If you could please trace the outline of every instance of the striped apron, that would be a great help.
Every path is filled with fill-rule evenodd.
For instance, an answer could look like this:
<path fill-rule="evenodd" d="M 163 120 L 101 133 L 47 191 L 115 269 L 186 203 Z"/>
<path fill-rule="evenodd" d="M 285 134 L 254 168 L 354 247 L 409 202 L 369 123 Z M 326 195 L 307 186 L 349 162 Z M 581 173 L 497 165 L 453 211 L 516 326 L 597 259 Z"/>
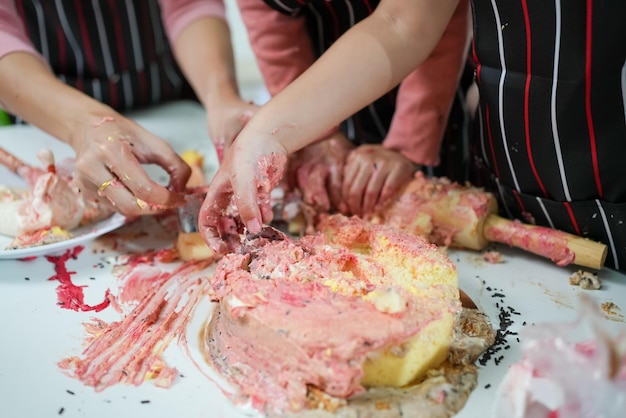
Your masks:
<path fill-rule="evenodd" d="M 480 170 L 499 196 L 504 214 L 600 241 L 609 246 L 607 265 L 626 272 L 626 2 L 619 0 L 521 0 L 517 1 L 473 0 L 472 5 L 474 21 L 474 55 L 476 80 L 481 98 L 478 114 L 476 150 Z"/>
<path fill-rule="evenodd" d="M 25 24 L 30 39 L 34 46 L 50 64 L 56 75 L 67 84 L 122 112 L 171 100 L 195 98 L 192 90 L 175 62 L 161 19 L 161 11 L 157 0 L 15 0 L 17 10 Z"/>

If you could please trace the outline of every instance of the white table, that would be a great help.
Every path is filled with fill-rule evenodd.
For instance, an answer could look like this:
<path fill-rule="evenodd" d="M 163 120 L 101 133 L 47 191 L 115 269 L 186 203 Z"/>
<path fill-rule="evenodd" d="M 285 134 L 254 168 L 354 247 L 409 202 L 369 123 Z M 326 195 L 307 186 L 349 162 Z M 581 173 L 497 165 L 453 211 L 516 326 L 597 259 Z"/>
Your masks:
<path fill-rule="evenodd" d="M 56 305 L 56 283 L 48 280 L 54 273 L 54 266 L 43 257 L 30 261 L 0 260 L 0 417 L 12 418 L 31 417 L 82 417 L 97 418 L 149 416 L 153 418 L 197 418 L 201 417 L 232 418 L 247 416 L 247 411 L 232 405 L 217 387 L 174 341 L 165 353 L 167 363 L 179 369 L 185 377 L 177 379 L 171 389 L 158 389 L 150 381 L 138 387 L 118 385 L 99 393 L 62 373 L 56 363 L 67 356 L 79 354 L 85 334 L 81 324 L 93 317 L 111 320 L 120 318 L 110 307 L 100 313 L 65 311 Z M 575 317 L 580 293 L 587 293 L 600 303 L 611 301 L 626 310 L 626 275 L 605 269 L 599 273 L 604 287 L 597 291 L 587 291 L 570 285 L 568 279 L 575 267 L 559 268 L 549 261 L 499 245 L 505 261 L 502 265 L 483 262 L 480 254 L 468 251 L 450 251 L 450 257 L 457 264 L 461 287 L 491 319 L 495 328 L 499 326 L 498 316 L 502 309 L 519 313 L 510 316 L 514 323 L 507 329 L 516 333 L 526 326 L 545 321 L 572 321 Z M 205 114 L 198 106 L 188 103 L 178 103 L 134 114 L 136 120 L 150 130 L 170 141 L 178 151 L 192 147 L 204 153 L 208 161 L 215 161 L 214 152 L 207 137 Z M 500 351 L 480 369 L 478 386 L 458 417 L 469 418 L 486 416 L 486 411 L 508 366 L 520 359 L 520 346 L 514 335 L 508 337 L 509 348 Z M 111 270 L 111 254 L 94 254 L 86 248 L 75 260 L 68 261 L 67 268 L 75 271 L 73 283 L 85 286 L 86 303 L 98 303 L 107 288 L 115 285 Z M 16 151 L 27 141 L 56 142 L 30 126 L 0 128 L 0 145 Z M 618 312 L 606 321 L 607 328 L 615 332 L 625 327 L 624 318 Z M 497 366 L 495 358 L 501 356 Z"/>

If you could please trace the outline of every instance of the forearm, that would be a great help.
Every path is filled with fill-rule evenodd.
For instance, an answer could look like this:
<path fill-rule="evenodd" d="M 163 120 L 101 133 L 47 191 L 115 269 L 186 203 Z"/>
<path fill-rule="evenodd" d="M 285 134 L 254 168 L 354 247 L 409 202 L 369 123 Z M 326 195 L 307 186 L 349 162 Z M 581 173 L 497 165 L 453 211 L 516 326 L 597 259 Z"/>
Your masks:
<path fill-rule="evenodd" d="M 434 50 L 424 62 L 404 79 L 399 88 L 395 113 L 388 134 L 383 144 L 385 148 L 396 150 L 415 163 L 426 165 L 437 165 L 439 161 L 439 149 L 451 107 L 465 61 L 469 38 L 469 0 L 461 0 L 458 5 L 443 35 Z"/>
<path fill-rule="evenodd" d="M 355 26 L 343 36 L 307 71 L 261 109 L 244 130 L 261 134 L 271 133 L 276 141 L 290 153 L 317 139 L 322 133 L 376 99 L 399 83 L 407 74 L 427 57 L 441 36 L 454 9 L 456 0 L 446 0 L 435 2 L 428 0 L 415 0 L 407 11 L 407 3 L 401 0 L 387 0 L 382 2 L 372 15 Z"/>
<path fill-rule="evenodd" d="M 213 17 L 204 17 L 195 20 L 182 30 L 175 40 L 173 45 L 176 58 L 181 68 L 203 105 L 208 108 L 219 106 L 223 100 L 239 97 L 232 46 L 229 27 L 224 19 Z"/>
<path fill-rule="evenodd" d="M 104 116 L 108 116 L 114 113 L 111 109 L 79 91 L 59 81 L 50 70 L 37 56 L 23 52 L 15 52 L 4 56 L 0 60 L 0 103 L 4 109 L 18 116 L 53 136 L 71 145 L 79 134 L 80 126 L 91 120 L 95 123 Z"/>

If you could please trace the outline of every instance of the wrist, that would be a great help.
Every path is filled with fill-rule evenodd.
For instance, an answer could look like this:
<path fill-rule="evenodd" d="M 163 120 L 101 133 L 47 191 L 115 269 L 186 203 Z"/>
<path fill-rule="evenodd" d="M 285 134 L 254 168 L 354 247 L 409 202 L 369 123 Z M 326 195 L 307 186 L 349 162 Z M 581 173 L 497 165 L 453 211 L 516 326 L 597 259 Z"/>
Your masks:
<path fill-rule="evenodd" d="M 199 98 L 202 103 L 207 109 L 214 108 L 217 106 L 221 106 L 223 103 L 237 100 L 241 100 L 234 78 L 227 76 L 213 76 L 208 79 L 203 90 L 205 91 Z"/>

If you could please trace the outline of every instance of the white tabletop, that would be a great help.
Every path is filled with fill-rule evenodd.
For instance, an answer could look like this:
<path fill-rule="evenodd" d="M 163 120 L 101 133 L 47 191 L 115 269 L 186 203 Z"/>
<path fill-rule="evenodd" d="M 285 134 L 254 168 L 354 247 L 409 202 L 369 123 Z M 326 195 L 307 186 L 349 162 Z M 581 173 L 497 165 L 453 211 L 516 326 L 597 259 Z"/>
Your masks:
<path fill-rule="evenodd" d="M 14 418 L 29 417 L 134 417 L 138 416 L 196 418 L 202 417 L 229 418 L 248 416 L 249 411 L 232 405 L 223 395 L 218 385 L 207 377 L 205 366 L 198 364 L 198 351 L 194 343 L 190 344 L 191 355 L 186 354 L 184 347 L 173 341 L 164 356 L 169 365 L 177 368 L 184 377 L 178 377 L 170 389 L 156 388 L 151 381 L 138 386 L 117 385 L 98 392 L 63 374 L 56 363 L 70 355 L 79 355 L 85 334 L 82 324 L 94 316 L 109 322 L 120 318 L 110 307 L 99 313 L 70 311 L 56 306 L 58 282 L 48 280 L 55 274 L 54 265 L 42 256 L 30 261 L 0 260 L 0 417 Z M 502 246 L 496 246 L 505 258 L 503 264 L 487 264 L 477 252 L 452 250 L 449 254 L 458 267 L 460 286 L 490 318 L 497 330 L 502 311 L 514 322 L 507 327 L 507 344 L 501 344 L 498 351 L 479 370 L 479 383 L 458 418 L 483 417 L 508 366 L 520 359 L 520 345 L 516 334 L 526 326 L 546 321 L 574 321 L 580 293 L 586 293 L 599 303 L 612 302 L 622 309 L 626 303 L 626 275 L 605 269 L 599 275 L 603 283 L 602 290 L 589 291 L 569 284 L 568 277 L 577 267 L 561 268 L 544 259 Z M 216 160 L 207 136 L 205 115 L 201 108 L 191 103 L 178 103 L 131 115 L 142 125 L 171 142 L 177 151 L 192 147 L 203 153 L 209 162 Z M 75 272 L 71 280 L 77 285 L 83 285 L 87 304 L 101 302 L 106 289 L 118 286 L 111 271 L 116 253 L 92 253 L 87 243 L 86 248 L 76 259 L 67 262 L 68 269 Z M 16 153 L 30 152 L 35 144 L 57 142 L 32 127 L 0 127 L 0 145 Z M 608 329 L 614 332 L 625 328 L 623 313 L 618 310 L 613 315 L 608 314 L 605 322 Z M 191 321 L 189 335 L 197 335 L 198 321 Z M 0 184 L 8 180 L 4 177 L 11 174 L 0 171 Z"/>

